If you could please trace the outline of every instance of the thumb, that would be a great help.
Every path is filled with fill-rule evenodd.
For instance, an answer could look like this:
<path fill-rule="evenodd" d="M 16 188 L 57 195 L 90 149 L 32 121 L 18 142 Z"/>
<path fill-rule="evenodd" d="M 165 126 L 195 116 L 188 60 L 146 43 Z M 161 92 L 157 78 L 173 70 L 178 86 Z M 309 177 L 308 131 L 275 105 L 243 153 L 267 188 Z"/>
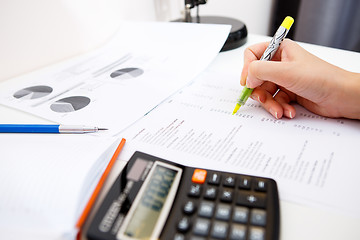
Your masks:
<path fill-rule="evenodd" d="M 292 79 L 291 74 L 292 64 L 288 62 L 270 61 L 254 61 L 250 63 L 248 71 L 248 75 L 246 80 L 246 84 L 248 88 L 254 88 L 259 86 L 265 81 L 269 81 L 281 86 L 285 88 L 289 88 L 292 84 L 295 79 Z"/>

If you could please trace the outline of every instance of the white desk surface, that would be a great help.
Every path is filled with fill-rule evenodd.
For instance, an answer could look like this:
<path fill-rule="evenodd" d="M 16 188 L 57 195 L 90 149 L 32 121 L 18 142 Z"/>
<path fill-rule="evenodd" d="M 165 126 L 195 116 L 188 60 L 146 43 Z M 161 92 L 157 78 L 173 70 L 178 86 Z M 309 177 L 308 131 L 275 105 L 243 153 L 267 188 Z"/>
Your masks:
<path fill-rule="evenodd" d="M 281 216 L 280 239 L 284 240 L 323 239 L 331 240 L 334 239 L 360 239 L 360 218 L 355 218 L 337 213 L 314 208 L 285 201 L 281 201 L 280 206 Z M 300 44 L 305 48 L 320 57 L 331 63 L 351 71 L 360 72 L 360 53 L 352 52 L 306 44 Z M 221 53 L 218 56 L 209 67 L 216 71 L 240 74 L 243 62 L 243 53 L 245 46 L 237 49 Z M 47 120 L 13 109 L 0 105 L 0 123 L 50 123 Z M 95 205 L 94 209 L 97 209 L 100 201 L 123 166 L 123 162 L 118 161 L 113 169 L 99 198 Z M 269 37 L 253 35 L 250 34 L 246 46 L 260 42 L 269 40 Z M 348 196 L 344 196 L 344 204 L 346 204 L 346 198 L 351 197 L 351 192 Z M 91 212 L 89 220 L 93 217 L 94 211 Z M 344 184 L 351 184 L 344 179 Z M 89 222 L 85 224 L 85 232 Z M 355 185 L 353 190 L 356 191 Z"/>

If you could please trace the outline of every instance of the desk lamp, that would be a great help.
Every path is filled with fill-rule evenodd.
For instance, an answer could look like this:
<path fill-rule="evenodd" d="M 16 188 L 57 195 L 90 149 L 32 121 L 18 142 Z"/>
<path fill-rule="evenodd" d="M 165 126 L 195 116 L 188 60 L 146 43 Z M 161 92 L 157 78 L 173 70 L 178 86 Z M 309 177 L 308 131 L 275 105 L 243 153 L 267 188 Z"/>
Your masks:
<path fill-rule="evenodd" d="M 221 51 L 225 51 L 229 50 L 234 49 L 241 46 L 246 43 L 247 39 L 247 30 L 246 25 L 242 22 L 236 19 L 224 17 L 212 16 L 199 16 L 199 5 L 206 4 L 207 0 L 185 0 L 185 9 L 184 18 L 175 20 L 176 21 L 188 22 L 197 23 L 220 24 L 227 24 L 232 26 L 231 30 L 225 43 Z M 191 16 L 191 9 L 195 7 L 197 8 L 196 14 L 196 18 Z"/>

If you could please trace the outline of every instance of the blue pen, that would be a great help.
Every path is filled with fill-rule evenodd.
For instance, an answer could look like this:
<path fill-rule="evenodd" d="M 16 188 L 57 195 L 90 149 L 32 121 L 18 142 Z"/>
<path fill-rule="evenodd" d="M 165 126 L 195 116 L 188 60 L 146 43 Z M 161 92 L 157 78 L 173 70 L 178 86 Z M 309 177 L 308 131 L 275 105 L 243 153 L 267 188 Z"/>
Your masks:
<path fill-rule="evenodd" d="M 97 132 L 100 130 L 108 130 L 104 128 L 103 128 L 84 126 L 72 126 L 53 124 L 47 125 L 49 124 L 0 124 L 0 133 L 90 133 Z"/>

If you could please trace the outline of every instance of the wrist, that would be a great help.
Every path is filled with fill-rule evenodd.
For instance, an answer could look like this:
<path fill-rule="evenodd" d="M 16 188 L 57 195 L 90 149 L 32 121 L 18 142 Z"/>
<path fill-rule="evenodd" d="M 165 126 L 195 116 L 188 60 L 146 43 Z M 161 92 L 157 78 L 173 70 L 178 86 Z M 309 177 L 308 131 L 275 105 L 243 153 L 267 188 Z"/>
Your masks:
<path fill-rule="evenodd" d="M 344 109 L 345 111 L 343 113 L 344 117 L 354 119 L 359 119 L 360 121 L 360 73 L 356 73 L 347 71 L 344 71 L 344 81 L 346 81 L 344 84 L 344 88 L 342 92 L 343 93 L 341 101 L 343 101 L 344 105 Z"/>

